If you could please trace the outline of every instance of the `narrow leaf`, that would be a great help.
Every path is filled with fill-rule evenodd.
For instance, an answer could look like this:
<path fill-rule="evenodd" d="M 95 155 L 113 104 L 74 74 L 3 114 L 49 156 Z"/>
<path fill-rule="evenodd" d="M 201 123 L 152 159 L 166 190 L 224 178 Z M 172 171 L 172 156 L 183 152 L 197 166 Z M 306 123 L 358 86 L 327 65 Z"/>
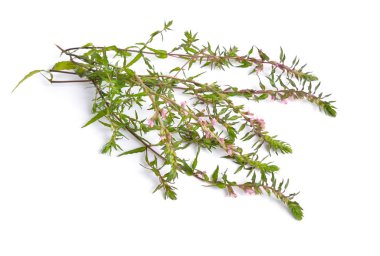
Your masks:
<path fill-rule="evenodd" d="M 118 157 L 125 155 L 127 155 L 137 153 L 144 152 L 146 149 L 146 147 L 141 147 L 131 150 L 125 152 L 118 155 Z"/>
<path fill-rule="evenodd" d="M 93 123 L 103 117 L 107 114 L 107 109 L 103 109 L 103 110 L 99 112 L 84 125 L 81 127 L 83 128 Z"/>
<path fill-rule="evenodd" d="M 44 70 L 35 70 L 30 72 L 20 81 L 19 82 L 14 88 L 12 91 L 12 94 L 20 85 L 21 84 L 27 79 L 36 74 Z"/>

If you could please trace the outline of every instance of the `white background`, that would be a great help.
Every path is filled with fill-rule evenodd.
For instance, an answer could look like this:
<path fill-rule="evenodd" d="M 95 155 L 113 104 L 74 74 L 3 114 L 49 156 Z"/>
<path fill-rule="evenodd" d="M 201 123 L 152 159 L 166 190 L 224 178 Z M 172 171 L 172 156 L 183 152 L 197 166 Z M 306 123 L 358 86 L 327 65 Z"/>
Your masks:
<path fill-rule="evenodd" d="M 379 16 L 376 1 L 100 1 L 14 1 L 3 1 L 0 5 L 0 70 L 1 74 L 0 101 L 1 113 L 0 144 L 0 255 L 244 255 L 379 255 L 379 185 L 380 171 L 378 159 L 379 148 L 378 99 L 380 91 L 379 76 Z M 116 44 L 123 47 L 146 39 L 148 34 L 162 26 L 163 22 L 174 19 L 172 37 L 165 42 L 171 48 L 188 28 L 198 32 L 201 39 L 225 45 L 235 44 L 246 50 L 254 43 L 276 58 L 281 45 L 290 57 L 297 54 L 322 81 L 322 91 L 332 93 L 337 102 L 338 118 L 328 118 L 308 103 L 292 102 L 287 105 L 272 103 L 259 105 L 252 103 L 248 107 L 263 115 L 272 134 L 277 134 L 293 146 L 294 154 L 278 159 L 282 175 L 291 179 L 290 190 L 302 192 L 297 199 L 305 210 L 305 219 L 300 222 L 293 219 L 283 205 L 271 198 L 240 195 L 237 199 L 227 198 L 222 191 L 206 188 L 191 178 L 181 176 L 177 183 L 179 201 L 164 201 L 160 193 L 150 193 L 156 184 L 155 178 L 139 165 L 143 158 L 137 155 L 122 158 L 98 153 L 109 134 L 97 124 L 85 129 L 80 128 L 90 117 L 92 91 L 83 84 L 50 85 L 39 76 L 31 79 L 11 95 L 10 90 L 29 70 L 49 67 L 60 58 L 54 43 L 69 47 L 92 42 L 98 45 Z M 242 75 L 231 71 L 232 78 Z"/>

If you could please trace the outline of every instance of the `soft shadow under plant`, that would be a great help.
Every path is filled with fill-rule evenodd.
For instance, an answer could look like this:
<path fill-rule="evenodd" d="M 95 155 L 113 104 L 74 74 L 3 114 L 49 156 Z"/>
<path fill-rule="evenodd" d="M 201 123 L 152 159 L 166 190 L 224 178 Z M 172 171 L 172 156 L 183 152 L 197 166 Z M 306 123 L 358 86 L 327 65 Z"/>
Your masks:
<path fill-rule="evenodd" d="M 291 146 L 265 130 L 265 121 L 232 100 L 233 97 L 241 97 L 258 102 L 269 99 L 285 103 L 289 100 L 304 99 L 316 105 L 329 116 L 336 116 L 336 108 L 326 99 L 329 95 L 317 94 L 320 84 L 317 77 L 309 72 L 304 71 L 305 65 L 301 66 L 298 56 L 286 63 L 287 57 L 281 48 L 279 60 L 273 60 L 259 48 L 253 47 L 245 54 L 240 54 L 237 47 L 225 47 L 198 44 L 197 34 L 190 31 L 185 32 L 183 41 L 170 51 L 153 48 L 151 42 L 170 28 L 172 21 L 164 24 L 163 30 L 154 31 L 146 42 L 122 48 L 114 46 L 98 47 L 90 43 L 83 46 L 66 49 L 58 47 L 67 60 L 56 63 L 52 69 L 32 71 L 22 79 L 15 89 L 28 78 L 35 74 L 40 73 L 53 84 L 59 83 L 90 82 L 96 91 L 92 109 L 94 115 L 84 126 L 97 122 L 109 128 L 113 134 L 103 148 L 101 153 L 122 152 L 119 156 L 141 153 L 145 154 L 145 166 L 157 176 L 158 185 L 155 191 L 162 190 L 165 198 L 177 199 L 174 183 L 179 174 L 186 174 L 211 186 L 225 190 L 231 197 L 236 197 L 236 189 L 240 189 L 248 194 L 261 194 L 266 193 L 279 199 L 288 207 L 295 218 L 301 220 L 303 216 L 303 208 L 293 199 L 298 193 L 285 193 L 290 180 L 277 181 L 275 174 L 279 171 L 279 167 L 266 160 L 272 153 L 283 154 L 292 153 Z M 189 69 L 196 64 L 206 70 L 237 68 L 248 69 L 250 76 L 255 76 L 257 80 L 257 88 L 240 88 L 233 86 L 221 85 L 217 82 L 205 83 L 200 80 L 202 73 L 190 76 Z M 201 170 L 197 167 L 198 157 L 201 147 L 210 151 L 222 150 L 227 158 L 236 164 L 236 169 L 233 174 L 221 171 L 218 164 L 213 171 Z M 158 72 L 151 61 L 155 58 L 176 58 L 183 61 L 167 73 Z M 119 143 L 128 136 L 133 136 L 142 146 L 124 151 Z M 181 158 L 178 153 L 191 145 L 197 146 L 197 153 L 193 159 Z M 241 183 L 234 181 L 234 173 L 246 172 L 246 181 Z M 55 80 L 56 73 L 79 77 L 71 80 Z M 143 75 L 133 69 L 136 63 L 142 63 L 147 68 Z M 158 140 L 154 142 L 147 139 L 145 135 L 152 132 L 158 134 Z M 252 150 L 247 152 L 237 145 L 237 142 L 250 144 Z M 137 111 L 130 114 L 135 107 L 147 108 L 143 118 Z M 191 97 L 188 101 L 178 101 L 179 94 Z M 266 156 L 260 157 L 263 152 Z"/>

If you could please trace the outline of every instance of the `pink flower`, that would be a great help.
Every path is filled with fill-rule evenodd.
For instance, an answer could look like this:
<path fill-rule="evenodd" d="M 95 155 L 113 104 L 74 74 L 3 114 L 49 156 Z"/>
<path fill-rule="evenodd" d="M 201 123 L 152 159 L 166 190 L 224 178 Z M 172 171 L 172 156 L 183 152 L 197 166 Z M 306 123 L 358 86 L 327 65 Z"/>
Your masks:
<path fill-rule="evenodd" d="M 220 141 L 224 144 L 225 143 L 225 139 L 223 138 L 219 138 Z"/>
<path fill-rule="evenodd" d="M 227 145 L 227 154 L 231 156 L 232 154 L 233 156 L 233 150 L 232 145 Z"/>
<path fill-rule="evenodd" d="M 286 99 L 284 99 L 282 100 L 281 101 L 282 104 L 287 104 L 288 102 L 288 100 Z"/>
<path fill-rule="evenodd" d="M 186 101 L 182 101 L 180 104 L 182 108 L 185 108 L 187 106 L 187 102 Z"/>
<path fill-rule="evenodd" d="M 255 193 L 255 192 L 253 188 L 249 187 L 245 187 L 244 190 L 244 192 L 250 195 L 256 194 Z"/>
<path fill-rule="evenodd" d="M 255 122 L 256 119 L 254 118 L 249 118 L 250 125 L 253 126 Z"/>
<path fill-rule="evenodd" d="M 200 179 L 203 179 L 204 177 L 203 173 L 201 172 L 196 172 L 195 175 L 197 177 Z"/>
<path fill-rule="evenodd" d="M 205 137 L 208 139 L 212 137 L 212 135 L 210 131 L 210 130 L 207 129 L 205 132 Z"/>
<path fill-rule="evenodd" d="M 167 138 L 163 135 L 161 135 L 160 138 L 161 141 L 165 140 Z"/>
<path fill-rule="evenodd" d="M 212 126 L 215 126 L 217 124 L 217 120 L 214 118 L 212 118 L 211 121 Z"/>
<path fill-rule="evenodd" d="M 161 111 L 161 115 L 162 119 L 166 119 L 167 117 L 167 113 L 169 112 L 165 109 L 162 109 Z"/>
<path fill-rule="evenodd" d="M 203 125 L 202 126 L 207 124 L 207 122 L 206 122 L 204 117 L 199 117 L 198 120 L 199 124 Z"/>
<path fill-rule="evenodd" d="M 264 129 L 265 127 L 265 121 L 262 119 L 256 119 L 256 120 L 261 128 Z"/>
<path fill-rule="evenodd" d="M 249 111 L 246 111 L 245 114 L 252 117 L 253 116 L 255 115 Z"/>
<path fill-rule="evenodd" d="M 276 98 L 276 96 L 275 95 L 271 95 L 271 99 L 273 102 Z"/>
<path fill-rule="evenodd" d="M 147 121 L 147 123 L 150 128 L 154 127 L 154 122 L 152 118 L 149 118 Z"/>
<path fill-rule="evenodd" d="M 256 66 L 255 71 L 256 69 L 256 73 L 259 73 L 263 71 L 263 65 L 260 65 Z"/>
<path fill-rule="evenodd" d="M 230 197 L 236 198 L 237 196 L 237 195 L 232 188 L 228 190 L 228 193 Z"/>

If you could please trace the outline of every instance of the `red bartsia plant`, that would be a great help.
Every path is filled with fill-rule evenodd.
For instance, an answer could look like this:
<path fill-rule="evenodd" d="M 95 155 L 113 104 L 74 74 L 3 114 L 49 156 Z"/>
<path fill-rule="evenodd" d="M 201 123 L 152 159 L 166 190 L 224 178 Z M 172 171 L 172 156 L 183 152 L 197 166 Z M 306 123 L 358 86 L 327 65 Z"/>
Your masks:
<path fill-rule="evenodd" d="M 152 42 L 158 36 L 169 30 L 173 22 L 166 22 L 163 29 L 152 33 L 146 42 L 122 48 L 114 46 L 98 47 L 90 43 L 83 46 L 65 49 L 58 47 L 67 60 L 58 62 L 50 69 L 32 71 L 20 81 L 16 88 L 26 79 L 37 73 L 43 74 L 52 84 L 80 82 L 92 84 L 96 92 L 92 109 L 94 115 L 84 126 L 97 122 L 110 129 L 112 135 L 102 149 L 102 153 L 110 153 L 114 151 L 122 151 L 119 156 L 141 153 L 145 154 L 146 167 L 157 176 L 158 185 L 155 191 L 162 190 L 165 198 L 177 199 L 174 182 L 180 174 L 186 174 L 210 186 L 219 188 L 226 191 L 229 196 L 236 197 L 236 190 L 239 189 L 248 194 L 261 194 L 266 193 L 279 199 L 288 207 L 295 218 L 299 220 L 303 218 L 303 209 L 293 198 L 299 193 L 285 193 L 290 181 L 278 181 L 276 177 L 279 167 L 266 160 L 273 153 L 293 153 L 290 145 L 278 139 L 266 130 L 264 120 L 233 101 L 233 97 L 240 97 L 257 102 L 269 99 L 286 103 L 290 100 L 306 100 L 316 105 L 329 116 L 336 116 L 336 108 L 326 99 L 329 95 L 317 93 L 320 83 L 317 77 L 309 72 L 303 71 L 306 65 L 300 66 L 298 56 L 288 63 L 282 48 L 278 60 L 273 60 L 259 48 L 253 46 L 246 54 L 240 54 L 236 46 L 226 48 L 209 44 L 199 45 L 196 32 L 186 31 L 181 43 L 169 51 L 152 47 Z M 249 69 L 249 75 L 257 80 L 257 88 L 240 88 L 230 85 L 222 85 L 217 82 L 208 83 L 200 81 L 201 73 L 189 75 L 190 69 L 196 64 L 204 70 L 239 68 Z M 201 149 L 224 152 L 224 157 L 236 164 L 236 171 L 232 173 L 222 172 L 218 164 L 211 172 L 198 167 L 198 159 Z M 157 71 L 153 64 L 156 59 L 178 58 L 183 63 L 166 73 Z M 119 143 L 127 137 L 133 137 L 141 144 L 137 148 L 125 150 Z M 179 153 L 190 146 L 195 146 L 197 150 L 192 159 L 181 157 Z M 71 80 L 55 80 L 56 73 L 79 77 Z M 246 172 L 246 181 L 237 183 L 234 179 L 234 174 Z M 139 73 L 134 68 L 138 62 L 145 66 L 145 72 Z M 238 143 L 248 143 L 253 150 L 245 151 Z M 146 134 L 157 133 L 157 140 L 148 140 Z M 178 101 L 178 96 L 189 98 Z M 143 110 L 139 114 L 136 108 Z M 264 153 L 265 157 L 258 156 Z"/>

